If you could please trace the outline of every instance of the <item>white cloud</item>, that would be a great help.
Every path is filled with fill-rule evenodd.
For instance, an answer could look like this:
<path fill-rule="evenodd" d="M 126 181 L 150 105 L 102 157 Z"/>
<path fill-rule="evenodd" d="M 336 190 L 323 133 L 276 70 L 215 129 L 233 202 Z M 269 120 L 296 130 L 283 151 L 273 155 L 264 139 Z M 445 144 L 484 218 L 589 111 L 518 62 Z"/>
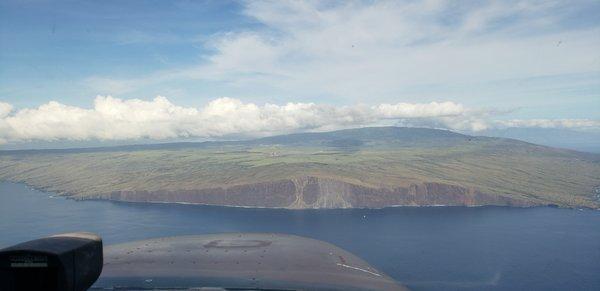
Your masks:
<path fill-rule="evenodd" d="M 600 120 L 578 119 L 532 119 L 528 120 L 514 119 L 516 120 L 499 121 L 497 122 L 498 126 L 505 127 L 526 127 L 549 128 L 600 128 Z"/>
<path fill-rule="evenodd" d="M 0 102 L 0 118 L 2 118 L 8 115 L 13 110 L 13 106 L 11 104 L 4 102 Z"/>
<path fill-rule="evenodd" d="M 426 104 L 412 104 L 408 103 L 388 104 L 382 104 L 376 107 L 377 111 L 381 113 L 384 117 L 391 118 L 412 118 L 435 117 L 457 116 L 466 112 L 466 109 L 462 105 L 451 102 L 444 102 L 440 103 L 434 102 Z"/>
<path fill-rule="evenodd" d="M 510 127 L 564 127 L 569 128 L 592 127 L 600 127 L 600 121 L 592 120 L 522 120 L 500 121 L 493 120 L 495 112 L 469 108 L 452 102 L 408 103 L 343 106 L 309 103 L 288 103 L 283 105 L 269 104 L 259 105 L 225 97 L 212 100 L 203 107 L 199 108 L 177 106 L 164 97 L 157 97 L 150 101 L 97 96 L 94 102 L 93 108 L 89 109 L 66 105 L 53 101 L 34 108 L 27 108 L 14 111 L 9 103 L 0 103 L 0 143 L 39 140 L 121 140 L 147 138 L 156 139 L 166 139 L 192 137 L 215 138 L 234 135 L 253 136 L 261 136 L 299 131 L 315 131 L 349 127 L 356 127 L 379 124 L 388 120 L 396 120 L 406 124 L 431 126 L 459 130 L 470 130 L 477 131 L 497 126 Z"/>
<path fill-rule="evenodd" d="M 203 56 L 202 64 L 180 69 L 156 72 L 150 75 L 124 80 L 105 78 L 92 78 L 89 83 L 96 88 L 114 88 L 113 93 L 132 91 L 150 84 L 184 79 L 193 80 L 223 81 L 248 90 L 272 88 L 298 96 L 337 96 L 354 100 L 395 98 L 402 88 L 435 84 L 450 85 L 548 75 L 590 72 L 599 70 L 600 31 L 595 25 L 591 28 L 570 28 L 563 24 L 565 15 L 578 7 L 585 7 L 585 1 L 574 3 L 567 1 L 487 1 L 462 6 L 454 2 L 444 1 L 346 1 L 337 3 L 316 1 L 252 1 L 246 3 L 244 14 L 262 24 L 258 29 L 226 32 L 211 37 L 206 43 L 215 53 Z"/>

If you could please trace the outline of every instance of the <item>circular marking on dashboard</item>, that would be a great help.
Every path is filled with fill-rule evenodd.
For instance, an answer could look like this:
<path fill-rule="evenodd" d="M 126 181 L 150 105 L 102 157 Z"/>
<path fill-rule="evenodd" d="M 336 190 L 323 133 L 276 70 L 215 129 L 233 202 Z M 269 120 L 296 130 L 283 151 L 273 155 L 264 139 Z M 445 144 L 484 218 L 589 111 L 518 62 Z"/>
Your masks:
<path fill-rule="evenodd" d="M 229 239 L 225 240 L 215 240 L 208 243 L 203 246 L 206 248 L 220 248 L 225 249 L 246 248 L 256 248 L 265 247 L 271 245 L 272 241 L 259 240 L 237 239 Z"/>

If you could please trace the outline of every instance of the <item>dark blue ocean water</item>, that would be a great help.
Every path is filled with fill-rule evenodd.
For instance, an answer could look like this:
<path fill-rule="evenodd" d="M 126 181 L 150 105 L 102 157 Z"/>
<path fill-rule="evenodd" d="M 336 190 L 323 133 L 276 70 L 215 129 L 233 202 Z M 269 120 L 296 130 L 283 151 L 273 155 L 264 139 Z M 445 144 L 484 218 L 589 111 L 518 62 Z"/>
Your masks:
<path fill-rule="evenodd" d="M 358 255 L 380 270 L 416 290 L 600 290 L 600 211 L 545 208 L 522 209 L 499 207 L 460 207 L 392 208 L 377 210 L 285 210 L 251 209 L 171 204 L 141 204 L 100 201 L 76 201 L 59 198 L 50 198 L 52 194 L 33 190 L 21 184 L 0 183 L 0 247 L 51 234 L 74 231 L 92 231 L 102 236 L 105 244 L 117 243 L 154 237 L 225 232 L 277 232 L 294 234 L 323 240 L 337 245 Z"/>

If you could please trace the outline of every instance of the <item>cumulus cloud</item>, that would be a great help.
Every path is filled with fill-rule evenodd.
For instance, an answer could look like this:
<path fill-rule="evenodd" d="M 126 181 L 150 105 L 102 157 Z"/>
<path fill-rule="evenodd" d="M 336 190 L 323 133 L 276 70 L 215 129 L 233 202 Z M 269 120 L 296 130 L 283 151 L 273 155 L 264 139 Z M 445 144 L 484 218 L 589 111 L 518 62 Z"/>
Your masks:
<path fill-rule="evenodd" d="M 159 96 L 149 101 L 137 99 L 121 99 L 108 96 L 97 96 L 94 101 L 93 107 L 88 109 L 63 104 L 53 101 L 34 108 L 14 110 L 10 104 L 0 102 L 0 143 L 39 140 L 121 140 L 146 138 L 155 139 L 165 139 L 195 137 L 216 139 L 231 135 L 262 136 L 300 131 L 315 131 L 349 127 L 356 127 L 379 124 L 391 120 L 410 125 L 417 125 L 451 129 L 479 131 L 495 126 L 518 127 L 565 127 L 569 128 L 590 127 L 600 127 L 600 121 L 588 120 L 521 120 L 499 121 L 491 119 L 493 111 L 471 109 L 453 102 L 409 103 L 343 106 L 311 103 L 263 104 L 245 103 L 240 100 L 226 97 L 215 99 L 200 108 L 178 106 L 170 102 L 167 98 Z"/>

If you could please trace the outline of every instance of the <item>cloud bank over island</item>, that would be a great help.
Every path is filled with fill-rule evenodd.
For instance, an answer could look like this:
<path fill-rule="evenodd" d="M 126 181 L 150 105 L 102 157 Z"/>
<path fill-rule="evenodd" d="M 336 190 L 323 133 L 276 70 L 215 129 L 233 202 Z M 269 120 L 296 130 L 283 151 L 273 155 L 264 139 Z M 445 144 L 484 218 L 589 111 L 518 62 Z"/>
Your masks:
<path fill-rule="evenodd" d="M 257 137 L 303 131 L 319 131 L 386 124 L 399 124 L 409 126 L 422 126 L 474 132 L 495 128 L 514 127 L 600 129 L 600 120 L 570 119 L 497 120 L 504 112 L 496 110 L 471 108 L 454 102 L 407 103 L 341 106 L 311 103 L 262 104 L 246 103 L 238 99 L 225 97 L 214 99 L 201 108 L 179 106 L 172 103 L 165 97 L 159 96 L 151 100 L 121 99 L 109 96 L 96 96 L 92 108 L 76 107 L 52 101 L 35 108 L 14 109 L 10 103 L 0 102 L 0 143 L 31 141 L 81 140 L 124 140 L 147 139 L 164 140 L 178 138 L 195 138 L 217 139 L 234 136 Z"/>
<path fill-rule="evenodd" d="M 243 1 L 222 7 L 211 2 L 191 3 L 161 2 L 162 6 L 142 12 L 115 5 L 110 21 L 104 15 L 88 12 L 94 6 L 69 3 L 67 9 L 57 9 L 53 3 L 45 9 L 65 12 L 46 21 L 62 24 L 51 42 L 39 37 L 38 25 L 48 13 L 43 9 L 30 12 L 39 23 L 32 27 L 14 25 L 15 31 L 7 31 L 6 40 L 29 39 L 39 41 L 38 47 L 26 42 L 5 51 L 30 52 L 4 57 L 20 59 L 6 69 L 0 84 L 0 144 L 36 141 L 118 141 L 127 140 L 227 139 L 366 126 L 393 125 L 440 128 L 471 133 L 504 128 L 573 129 L 600 132 L 600 116 L 598 112 L 600 80 L 600 25 L 597 20 L 598 0 L 556 1 L 517 0 L 462 2 L 438 0 L 421 1 Z M 29 67 L 31 56 L 39 54 L 49 63 Z M 208 11 L 219 11 L 214 19 L 202 17 Z M 96 28 L 82 34 L 79 28 L 89 24 Z M 204 104 L 198 108 L 177 104 Z M 55 51 L 59 47 L 78 49 Z M 17 4 L 12 11 L 22 11 Z M 56 45 L 61 34 L 61 46 Z"/>

